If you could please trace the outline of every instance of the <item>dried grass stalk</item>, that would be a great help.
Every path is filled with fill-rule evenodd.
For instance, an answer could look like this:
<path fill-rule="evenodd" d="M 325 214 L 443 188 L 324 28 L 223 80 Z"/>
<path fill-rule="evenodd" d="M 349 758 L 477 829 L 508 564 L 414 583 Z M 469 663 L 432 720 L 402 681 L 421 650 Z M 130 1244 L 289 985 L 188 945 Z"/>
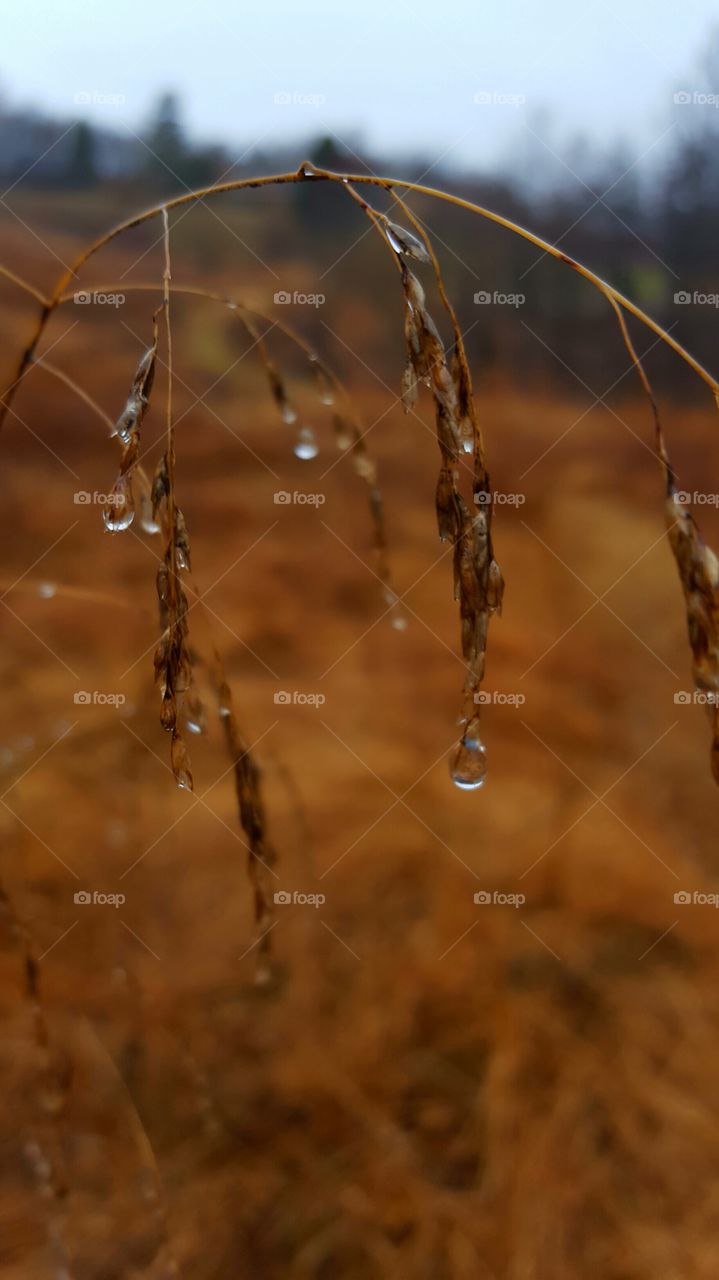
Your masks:
<path fill-rule="evenodd" d="M 395 192 L 393 197 L 413 226 L 412 233 L 371 207 L 351 186 L 346 187 L 388 244 L 398 264 L 405 303 L 404 321 L 406 364 L 402 382 L 402 399 L 406 412 L 413 409 L 419 384 L 428 388 L 433 400 L 440 462 L 435 501 L 436 517 L 440 539 L 454 545 L 454 598 L 459 602 L 462 654 L 467 667 L 460 715 L 461 735 L 451 762 L 451 775 L 458 788 L 472 790 L 483 784 L 486 772 L 486 752 L 481 739 L 477 698 L 484 674 L 489 618 L 501 608 L 504 585 L 501 572 L 493 554 L 491 531 L 492 514 L 491 485 L 473 397 L 471 377 L 457 317 L 447 295 L 439 262 L 423 227 Z M 432 265 L 439 296 L 452 324 L 453 342 L 448 359 L 439 330 L 428 310 L 424 288 L 407 263 L 409 258 Z M 461 491 L 461 479 L 470 452 L 473 458 L 471 493 L 472 508 Z"/>
<path fill-rule="evenodd" d="M 703 697 L 711 727 L 710 765 L 714 780 L 719 786 L 719 559 L 705 541 L 687 503 L 680 499 L 675 473 L 668 454 L 656 399 L 645 371 L 632 341 L 622 312 L 614 298 L 608 295 L 618 320 L 622 337 L 650 403 L 655 427 L 655 448 L 665 477 L 665 516 L 669 542 L 678 570 L 684 596 L 689 639 L 692 652 L 692 674 L 696 690 Z"/>
<path fill-rule="evenodd" d="M 178 573 L 190 570 L 190 545 L 184 516 L 175 499 L 175 450 L 172 405 L 172 335 L 170 315 L 170 291 L 171 269 L 168 216 L 166 209 L 163 215 L 165 262 L 163 277 L 163 298 L 167 351 L 166 446 L 153 480 L 152 491 L 153 518 L 165 528 L 165 544 L 163 560 L 158 568 L 156 582 L 162 632 L 154 657 L 155 678 L 160 687 L 162 700 L 160 720 L 163 728 L 171 735 L 170 763 L 178 786 L 188 790 L 194 789 L 188 750 L 179 723 L 180 705 L 192 682 L 192 666 L 188 647 L 187 598 Z"/>
<path fill-rule="evenodd" d="M 149 404 L 149 399 L 154 379 L 158 347 L 158 318 L 161 308 L 157 309 L 153 316 L 151 345 L 143 354 L 137 367 L 126 403 L 113 431 L 122 445 L 122 454 L 119 473 L 113 487 L 108 503 L 103 510 L 103 516 L 107 529 L 112 532 L 119 532 L 128 528 L 135 516 L 135 502 L 133 492 L 133 478 L 137 465 L 140 451 L 142 423 Z"/>

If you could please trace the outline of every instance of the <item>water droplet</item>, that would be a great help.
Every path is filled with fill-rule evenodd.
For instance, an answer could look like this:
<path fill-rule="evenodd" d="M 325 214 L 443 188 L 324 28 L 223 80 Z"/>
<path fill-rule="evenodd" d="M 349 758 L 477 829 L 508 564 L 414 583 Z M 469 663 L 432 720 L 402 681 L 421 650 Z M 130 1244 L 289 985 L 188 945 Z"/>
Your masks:
<path fill-rule="evenodd" d="M 320 400 L 323 405 L 330 406 L 334 405 L 335 401 L 335 397 L 333 392 L 329 387 L 325 387 L 320 394 Z"/>
<path fill-rule="evenodd" d="M 126 530 L 131 524 L 134 518 L 134 511 L 130 508 L 108 507 L 103 509 L 103 518 L 106 529 L 110 532 L 118 532 Z"/>
<path fill-rule="evenodd" d="M 391 624 L 394 629 L 400 631 L 407 630 L 408 622 L 406 615 L 400 610 L 397 609 L 393 611 L 393 615 L 391 619 Z"/>
<path fill-rule="evenodd" d="M 310 460 L 317 456 L 319 450 L 313 430 L 309 427 L 305 426 L 300 429 L 297 441 L 294 447 L 294 452 L 297 457 L 302 460 Z"/>
<path fill-rule="evenodd" d="M 486 750 L 479 736 L 479 725 L 476 717 L 467 725 L 450 764 L 450 774 L 455 786 L 463 790 L 475 790 L 482 786 L 485 780 L 487 769 Z"/>
<path fill-rule="evenodd" d="M 302 167 L 302 176 L 307 179 L 317 178 L 317 173 L 310 163 L 305 163 Z"/>
<path fill-rule="evenodd" d="M 46 599 L 54 598 L 57 589 L 55 584 L 50 582 L 41 582 L 38 587 L 38 595 Z"/>
<path fill-rule="evenodd" d="M 283 422 L 288 425 L 293 425 L 297 419 L 297 412 L 289 402 L 285 400 L 282 404 L 281 411 L 281 417 Z"/>
<path fill-rule="evenodd" d="M 391 246 L 398 255 L 403 255 L 428 264 L 430 258 L 426 246 L 414 233 L 386 219 L 384 226 L 384 231 Z"/>
<path fill-rule="evenodd" d="M 102 513 L 106 529 L 111 532 L 125 531 L 134 520 L 135 510 L 134 501 L 130 484 L 126 476 L 120 476 L 116 482 Z"/>

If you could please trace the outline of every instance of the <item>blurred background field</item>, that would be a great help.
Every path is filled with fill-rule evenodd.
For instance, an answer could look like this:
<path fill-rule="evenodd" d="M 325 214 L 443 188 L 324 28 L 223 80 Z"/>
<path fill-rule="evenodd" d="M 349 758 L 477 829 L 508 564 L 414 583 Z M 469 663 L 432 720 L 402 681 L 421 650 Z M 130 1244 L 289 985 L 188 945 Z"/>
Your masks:
<path fill-rule="evenodd" d="M 664 534 L 661 473 L 652 452 L 652 422 L 608 307 L 569 270 L 497 228 L 414 197 L 409 203 L 432 232 L 465 335 L 495 490 L 516 499 L 495 509 L 495 549 L 507 582 L 503 615 L 491 625 L 483 724 L 491 771 L 481 792 L 461 794 L 448 778 L 462 674 L 449 552 L 437 541 L 434 511 L 437 454 L 430 404 L 406 416 L 398 400 L 402 355 L 402 294 L 386 253 L 349 199 L 307 186 L 218 198 L 173 220 L 173 283 L 234 296 L 266 314 L 266 339 L 321 447 L 316 459 L 295 458 L 293 429 L 279 423 L 257 355 L 233 312 L 209 300 L 173 295 L 178 493 L 192 537 L 194 575 L 206 607 L 191 610 L 191 635 L 221 648 L 245 734 L 262 768 L 271 837 L 278 854 L 274 892 L 324 896 L 322 904 L 278 903 L 272 930 L 275 977 L 258 987 L 250 895 L 231 775 L 215 724 L 193 745 L 194 796 L 174 787 L 152 679 L 158 538 L 104 532 L 99 501 L 116 476 L 117 451 L 98 415 L 39 364 L 28 372 L 4 431 L 0 508 L 4 729 L 0 738 L 2 865 L 3 1120 L 0 1267 L 7 1278 L 165 1276 L 360 1280 L 386 1276 L 428 1280 L 683 1280 L 714 1277 L 719 1211 L 716 1087 L 718 919 L 710 902 L 685 904 L 682 894 L 717 894 L 715 798 L 703 708 L 676 700 L 692 683 L 680 587 Z M 710 305 L 674 302 L 675 292 L 716 288 L 714 124 L 703 121 L 666 166 L 615 211 L 596 209 L 561 245 L 624 288 L 716 371 L 716 319 Z M 184 150 L 171 168 L 103 176 L 91 137 L 68 154 L 74 171 L 35 174 L 2 199 L 2 262 L 43 292 L 94 235 L 187 182 L 217 179 L 226 158 Z M 113 420 L 122 408 L 161 293 L 162 248 L 154 222 L 103 249 L 82 275 L 77 288 L 124 294 L 122 305 L 68 301 L 54 316 L 43 346 L 48 360 L 82 385 Z M 330 413 L 274 320 L 292 323 L 348 384 L 380 471 L 393 576 L 407 626 L 394 629 L 373 568 L 365 489 L 333 444 Z M 633 329 L 657 388 L 682 489 L 697 494 L 702 532 L 716 546 L 716 405 L 673 355 Z M 547 189 L 539 199 L 499 174 L 478 178 L 450 173 L 447 183 L 556 239 L 593 197 Z M 5 384 L 33 325 L 35 302 L 4 280 L 0 316 Z M 37 956 L 51 1049 L 49 1103 L 24 990 L 23 947 Z M 374 156 L 314 138 L 306 150 L 337 168 L 374 167 Z M 164 367 L 143 429 L 150 471 L 162 451 Z M 122 905 L 76 903 L 77 892 L 125 895 Z M 519 306 L 474 301 L 494 291 L 524 295 Z M 278 293 L 322 295 L 319 306 L 274 301 Z M 275 700 L 280 692 L 323 696 L 321 705 Z M 321 502 L 276 502 L 283 493 L 320 496 Z M 154 125 L 177 122 L 166 100 Z M 79 691 L 125 700 L 77 702 Z"/>

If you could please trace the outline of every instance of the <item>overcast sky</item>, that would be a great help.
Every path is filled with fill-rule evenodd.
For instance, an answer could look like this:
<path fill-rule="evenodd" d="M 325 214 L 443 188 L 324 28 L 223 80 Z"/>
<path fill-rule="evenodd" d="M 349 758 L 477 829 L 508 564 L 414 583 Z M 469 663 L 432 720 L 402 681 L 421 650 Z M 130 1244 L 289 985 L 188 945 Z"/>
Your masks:
<path fill-rule="evenodd" d="M 398 150 L 482 166 L 516 150 L 527 126 L 564 140 L 582 130 L 602 142 L 624 135 L 638 154 L 658 142 L 671 117 L 673 92 L 699 85 L 695 70 L 710 31 L 719 18 L 715 0 L 491 0 L 183 0 L 1 0 L 0 86 L 11 101 L 118 127 L 137 129 L 156 95 L 165 87 L 175 87 L 183 97 L 188 125 L 197 137 L 223 139 L 239 152 L 246 147 L 295 140 L 329 130 L 350 141 L 360 136 L 381 154 Z M 548 107 L 554 127 L 537 113 Z M 77 105 L 78 93 L 91 101 Z"/>

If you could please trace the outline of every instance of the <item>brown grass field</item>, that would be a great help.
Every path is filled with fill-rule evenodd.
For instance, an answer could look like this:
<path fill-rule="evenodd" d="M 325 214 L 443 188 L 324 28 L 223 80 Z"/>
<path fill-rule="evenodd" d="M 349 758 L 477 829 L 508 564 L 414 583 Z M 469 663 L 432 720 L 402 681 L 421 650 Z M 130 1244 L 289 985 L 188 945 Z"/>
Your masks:
<path fill-rule="evenodd" d="M 475 382 L 495 489 L 526 499 L 497 509 L 493 536 L 507 584 L 503 616 L 491 624 L 486 690 L 524 698 L 483 710 L 490 771 L 483 790 L 465 795 L 451 785 L 448 766 L 462 676 L 449 553 L 437 541 L 433 507 L 437 449 L 428 405 L 407 417 L 396 402 L 402 360 L 376 375 L 359 357 L 400 319 L 400 297 L 336 297 L 323 313 L 295 308 L 290 317 L 347 376 L 380 468 L 395 584 L 407 607 L 407 629 L 392 629 L 372 566 L 364 489 L 332 444 L 329 416 L 279 340 L 322 447 L 317 459 L 298 462 L 244 337 L 230 314 L 205 302 L 174 301 L 178 489 L 193 540 L 194 570 L 207 607 L 190 613 L 190 636 L 213 634 L 224 656 L 244 730 L 263 770 L 271 837 L 279 855 L 274 891 L 325 895 L 322 905 L 278 904 L 273 927 L 274 980 L 257 986 L 252 911 L 231 777 L 217 729 L 191 742 L 195 795 L 174 787 L 152 679 L 157 542 L 137 530 L 106 534 L 98 504 L 76 504 L 75 492 L 107 493 L 117 470 L 117 448 L 90 409 L 40 367 L 29 373 L 2 439 L 2 653 L 5 712 L 0 751 L 4 887 L 11 904 L 2 927 L 3 1088 L 0 1268 L 7 1280 L 101 1280 L 178 1274 L 192 1280 L 714 1280 L 719 1232 L 717 1093 L 717 915 L 711 904 L 675 904 L 676 892 L 717 894 L 716 799 L 702 708 L 674 702 L 691 684 L 680 585 L 666 542 L 649 413 L 628 377 L 606 408 L 576 384 L 573 396 L 487 370 Z M 130 293 L 122 309 L 64 306 L 49 332 L 50 357 L 116 417 L 149 332 L 150 302 Z M 712 491 L 716 420 L 709 397 L 690 408 L 666 403 L 664 413 L 683 488 Z M 205 246 L 202 280 L 272 307 L 273 282 L 240 250 L 241 270 Z M 61 267 L 13 221 L 5 220 L 3 262 L 44 287 Z M 31 325 L 32 303 L 3 283 L 3 378 L 9 375 Z M 22 922 L 39 968 L 51 1063 L 40 1061 L 16 921 Z M 112 248 L 86 283 L 116 281 L 158 233 Z M 161 397 L 145 422 L 152 466 L 162 445 Z M 125 894 L 122 906 L 75 904 L 78 890 Z M 323 706 L 276 704 L 278 690 L 324 695 Z M 322 494 L 322 506 L 275 503 L 278 490 Z M 124 695 L 124 705 L 76 704 L 77 690 Z M 159 279 L 157 245 L 126 279 Z M 63 258 L 92 232 L 47 236 Z M 474 903 L 476 892 L 525 895 L 522 905 Z M 198 279 L 198 244 L 189 272 L 177 247 L 175 281 Z M 699 513 L 710 542 L 719 531 L 715 507 Z M 306 289 L 295 260 L 274 267 Z"/>

